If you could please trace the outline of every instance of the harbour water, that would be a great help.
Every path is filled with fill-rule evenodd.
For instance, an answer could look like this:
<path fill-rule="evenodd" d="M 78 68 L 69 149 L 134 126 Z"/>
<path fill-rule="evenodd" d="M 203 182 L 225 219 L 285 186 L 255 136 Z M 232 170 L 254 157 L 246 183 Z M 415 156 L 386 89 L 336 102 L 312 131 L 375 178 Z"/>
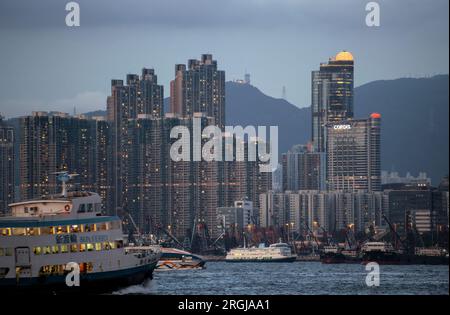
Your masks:
<path fill-rule="evenodd" d="M 168 295 L 172 294 L 183 295 L 213 295 L 217 294 L 232 295 L 299 295 L 303 294 L 322 295 L 344 295 L 357 294 L 372 295 L 393 294 L 410 295 L 414 294 L 425 295 L 449 295 L 449 266 L 411 265 L 402 266 L 380 265 L 380 287 L 367 287 L 365 280 L 368 273 L 364 265 L 356 264 L 342 264 L 328 265 L 317 262 L 271 263 L 228 263 L 219 261 L 217 262 L 208 262 L 205 270 L 155 271 L 153 280 L 144 286 L 133 286 L 114 293 L 115 294 L 131 294 Z"/>

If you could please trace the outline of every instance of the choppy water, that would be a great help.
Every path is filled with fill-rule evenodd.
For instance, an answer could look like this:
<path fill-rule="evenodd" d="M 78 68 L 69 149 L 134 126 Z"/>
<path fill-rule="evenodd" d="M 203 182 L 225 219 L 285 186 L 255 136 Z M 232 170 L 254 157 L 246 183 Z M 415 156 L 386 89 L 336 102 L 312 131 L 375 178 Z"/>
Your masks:
<path fill-rule="evenodd" d="M 197 295 L 220 294 L 230 295 L 239 294 L 250 295 L 279 294 L 283 295 L 298 294 L 342 295 L 349 294 L 442 294 L 449 295 L 449 266 L 426 266 L 422 265 L 400 266 L 380 266 L 380 287 L 368 287 L 365 282 L 367 272 L 364 265 L 354 264 L 347 264 L 325 265 L 318 262 L 270 263 L 242 263 L 208 262 L 204 270 L 154 271 L 154 279 L 145 286 L 135 286 L 124 289 L 115 294 L 162 294 Z"/>

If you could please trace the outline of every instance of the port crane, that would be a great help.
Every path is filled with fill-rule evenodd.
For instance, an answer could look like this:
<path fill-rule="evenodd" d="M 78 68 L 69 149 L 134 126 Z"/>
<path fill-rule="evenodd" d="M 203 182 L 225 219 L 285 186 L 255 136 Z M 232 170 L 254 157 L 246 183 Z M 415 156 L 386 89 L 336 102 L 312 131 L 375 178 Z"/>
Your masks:
<path fill-rule="evenodd" d="M 383 214 L 382 216 L 384 220 L 385 220 L 394 236 L 395 242 L 394 240 L 394 245 L 398 244 L 397 243 L 397 239 L 401 244 L 403 248 L 406 252 L 409 252 L 409 246 L 402 240 L 394 227 L 387 217 Z"/>

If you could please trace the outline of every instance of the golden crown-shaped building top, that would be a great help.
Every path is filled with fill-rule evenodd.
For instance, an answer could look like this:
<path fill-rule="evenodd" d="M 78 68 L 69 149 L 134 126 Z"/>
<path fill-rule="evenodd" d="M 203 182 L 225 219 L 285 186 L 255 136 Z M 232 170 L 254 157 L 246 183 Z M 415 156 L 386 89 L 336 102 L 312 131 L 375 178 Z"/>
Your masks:
<path fill-rule="evenodd" d="M 345 51 L 341 51 L 335 56 L 335 60 L 338 61 L 354 61 L 353 55 L 349 52 Z"/>

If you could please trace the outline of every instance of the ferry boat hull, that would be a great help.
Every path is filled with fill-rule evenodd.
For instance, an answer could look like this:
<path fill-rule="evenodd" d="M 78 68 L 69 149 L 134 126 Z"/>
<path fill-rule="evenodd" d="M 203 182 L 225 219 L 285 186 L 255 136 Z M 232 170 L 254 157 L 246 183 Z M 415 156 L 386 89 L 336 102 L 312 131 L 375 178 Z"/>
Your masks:
<path fill-rule="evenodd" d="M 129 286 L 142 284 L 147 280 L 153 278 L 153 272 L 156 266 L 157 262 L 132 268 L 113 271 L 102 272 L 80 275 L 80 286 L 67 287 L 66 282 L 66 275 L 58 275 L 46 277 L 38 277 L 15 279 L 3 279 L 0 282 L 0 290 L 1 294 L 19 294 L 32 292 L 39 294 L 68 294 L 77 293 L 90 294 L 109 293 Z"/>

